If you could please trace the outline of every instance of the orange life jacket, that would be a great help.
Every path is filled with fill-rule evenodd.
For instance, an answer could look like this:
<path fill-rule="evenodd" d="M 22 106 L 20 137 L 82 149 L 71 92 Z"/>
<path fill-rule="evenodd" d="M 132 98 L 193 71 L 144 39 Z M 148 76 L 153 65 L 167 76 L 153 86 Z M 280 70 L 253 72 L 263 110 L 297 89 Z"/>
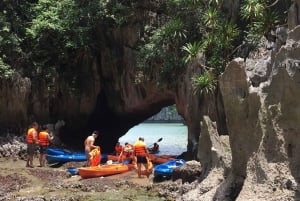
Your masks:
<path fill-rule="evenodd" d="M 100 150 L 96 148 L 97 149 L 93 149 L 90 153 L 89 151 L 90 158 L 89 160 L 90 162 L 90 166 L 98 166 L 100 164 L 101 160 L 101 152 Z"/>
<path fill-rule="evenodd" d="M 134 146 L 135 146 L 135 155 L 138 156 L 146 156 L 146 145 L 145 143 L 141 141 L 137 141 Z"/>
<path fill-rule="evenodd" d="M 30 128 L 29 130 L 28 128 L 27 135 L 27 142 L 32 144 L 33 142 L 34 144 L 33 135 L 34 131 L 35 133 L 35 129 L 34 128 Z"/>
<path fill-rule="evenodd" d="M 48 133 L 45 131 L 41 131 L 39 134 L 39 144 L 42 146 L 49 146 L 49 144 Z"/>

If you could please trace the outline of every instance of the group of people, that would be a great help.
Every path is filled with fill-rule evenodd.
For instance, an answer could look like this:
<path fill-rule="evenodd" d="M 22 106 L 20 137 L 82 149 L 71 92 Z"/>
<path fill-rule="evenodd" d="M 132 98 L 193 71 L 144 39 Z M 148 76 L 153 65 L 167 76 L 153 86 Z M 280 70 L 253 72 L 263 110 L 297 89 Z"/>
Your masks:
<path fill-rule="evenodd" d="M 118 161 L 123 163 L 125 159 L 126 160 L 130 162 L 129 163 L 135 162 L 137 165 L 137 170 L 139 179 L 141 176 L 141 171 L 142 165 L 145 167 L 147 173 L 148 171 L 148 162 L 150 159 L 149 152 L 145 142 L 144 141 L 144 137 L 139 137 L 137 142 L 133 145 L 126 142 L 123 147 L 120 143 L 121 142 L 117 142 L 115 146 L 115 152 L 114 150 L 115 155 L 119 156 Z M 159 145 L 155 142 L 154 145 L 151 149 L 158 149 Z"/>
<path fill-rule="evenodd" d="M 47 125 L 45 125 L 41 126 L 41 130 L 39 132 L 39 125 L 37 122 L 33 122 L 30 127 L 27 131 L 26 141 L 27 143 L 27 156 L 26 167 L 28 167 L 33 168 L 34 166 L 33 162 L 34 156 L 35 153 L 37 148 L 39 148 L 39 154 L 40 152 L 39 159 L 39 167 L 44 167 L 46 163 L 46 156 L 48 147 L 53 139 L 53 136 L 49 134 L 48 128 Z"/>
<path fill-rule="evenodd" d="M 138 177 L 141 178 L 141 169 L 143 164 L 147 172 L 149 172 L 148 169 L 148 161 L 150 156 L 146 145 L 144 141 L 144 137 L 139 137 L 137 142 L 133 145 L 126 142 L 124 146 L 121 145 L 118 141 L 115 146 L 115 155 L 119 156 L 119 163 L 120 161 L 124 162 L 124 159 L 129 160 L 130 162 L 134 161 L 137 165 L 137 169 Z M 96 139 L 99 135 L 99 131 L 94 131 L 91 135 L 86 138 L 84 142 L 85 152 L 85 153 L 87 157 L 87 166 L 90 166 L 90 152 L 94 149 L 100 149 L 100 147 L 95 145 L 94 144 Z M 149 177 L 149 174 L 146 176 Z"/>
<path fill-rule="evenodd" d="M 47 150 L 49 146 L 51 141 L 53 140 L 53 136 L 49 134 L 48 127 L 44 124 L 39 132 L 39 125 L 37 122 L 33 122 L 27 132 L 27 139 L 26 137 L 27 145 L 27 152 L 28 156 L 27 158 L 26 167 L 34 167 L 33 161 L 35 152 L 38 145 L 40 154 L 39 159 L 40 164 L 39 167 L 44 167 L 46 162 L 46 158 Z M 115 154 L 119 157 L 119 161 L 124 162 L 124 159 L 136 162 L 137 166 L 138 177 L 141 177 L 141 168 L 143 164 L 148 173 L 148 167 L 149 153 L 146 145 L 144 141 L 144 137 L 139 137 L 137 142 L 133 145 L 126 142 L 124 146 L 123 146 L 118 142 L 115 147 Z M 90 166 L 90 152 L 95 149 L 99 149 L 100 151 L 100 146 L 94 145 L 96 139 L 99 135 L 99 131 L 93 131 L 91 135 L 86 138 L 84 142 L 85 153 L 87 158 L 87 162 L 86 166 Z M 154 142 L 154 149 L 158 149 L 158 144 Z"/>

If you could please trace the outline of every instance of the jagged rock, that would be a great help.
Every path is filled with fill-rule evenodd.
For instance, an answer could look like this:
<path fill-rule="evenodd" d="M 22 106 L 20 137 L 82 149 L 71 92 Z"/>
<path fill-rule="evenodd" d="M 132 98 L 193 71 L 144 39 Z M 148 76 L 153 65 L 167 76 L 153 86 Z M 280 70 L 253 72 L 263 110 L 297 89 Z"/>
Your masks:
<path fill-rule="evenodd" d="M 208 116 L 204 116 L 202 121 L 201 124 L 201 131 L 202 131 L 199 139 L 198 156 L 200 162 L 202 166 L 202 172 L 201 179 L 205 177 L 211 169 L 211 168 L 218 167 L 223 167 L 227 172 L 230 168 L 231 164 L 231 152 L 229 144 L 226 144 L 225 141 L 220 138 L 228 138 L 228 136 L 219 136 L 218 133 L 217 129 L 216 122 L 212 122 Z"/>
<path fill-rule="evenodd" d="M 198 179 L 201 174 L 202 170 L 202 168 L 200 162 L 193 160 L 191 161 L 187 161 L 184 165 L 183 167 L 179 168 L 178 167 L 173 169 L 172 176 L 172 180 L 174 181 L 178 179 L 181 179 L 183 184 L 187 182 L 190 183 Z"/>
<path fill-rule="evenodd" d="M 220 83 L 226 112 L 228 129 L 229 133 L 232 152 L 232 168 L 230 174 L 226 179 L 218 188 L 216 192 L 215 199 L 220 200 L 251 200 L 255 199 L 264 200 L 282 200 L 300 199 L 293 189 L 298 185 L 298 180 L 300 172 L 298 168 L 300 164 L 297 156 L 300 139 L 296 134 L 300 132 L 299 121 L 300 121 L 299 112 L 300 107 L 297 96 L 300 89 L 298 82 L 300 80 L 299 65 L 300 56 L 299 51 L 299 36 L 300 26 L 298 26 L 289 32 L 286 44 L 280 48 L 278 52 L 273 52 L 268 65 L 272 67 L 267 80 L 254 86 L 248 81 L 252 80 L 247 76 L 245 63 L 240 60 L 236 60 L 231 62 L 222 76 Z M 281 193 L 277 193 L 279 188 Z"/>

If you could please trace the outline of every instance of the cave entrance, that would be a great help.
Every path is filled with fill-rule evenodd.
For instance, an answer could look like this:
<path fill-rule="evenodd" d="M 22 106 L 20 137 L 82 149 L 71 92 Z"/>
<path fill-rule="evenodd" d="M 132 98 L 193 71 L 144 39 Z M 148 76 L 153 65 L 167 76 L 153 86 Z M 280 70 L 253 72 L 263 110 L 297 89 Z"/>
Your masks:
<path fill-rule="evenodd" d="M 132 128 L 123 136 L 119 138 L 119 141 L 123 147 L 126 142 L 133 144 L 137 141 L 140 136 L 143 136 L 148 147 L 152 146 L 157 141 L 160 147 L 160 151 L 159 154 L 164 154 L 179 155 L 187 150 L 187 141 L 188 131 L 187 127 L 184 122 L 182 117 L 178 114 L 174 106 L 170 106 L 165 108 L 164 108 L 157 114 L 151 117 L 147 120 L 137 125 Z M 159 139 L 163 139 L 159 142 L 158 141 Z"/>

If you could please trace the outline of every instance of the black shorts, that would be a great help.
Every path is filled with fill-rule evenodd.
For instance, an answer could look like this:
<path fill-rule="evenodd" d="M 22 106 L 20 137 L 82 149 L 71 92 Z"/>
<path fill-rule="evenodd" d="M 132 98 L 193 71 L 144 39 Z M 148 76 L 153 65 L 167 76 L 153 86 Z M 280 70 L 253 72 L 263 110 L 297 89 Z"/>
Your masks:
<path fill-rule="evenodd" d="M 47 152 L 48 146 L 40 146 L 39 153 L 42 154 L 46 154 Z"/>
<path fill-rule="evenodd" d="M 146 156 L 137 156 L 137 163 L 140 163 L 147 164 L 147 160 Z"/>
<path fill-rule="evenodd" d="M 33 155 L 35 153 L 36 149 L 36 145 L 32 143 L 27 143 L 27 152 L 29 155 Z"/>

